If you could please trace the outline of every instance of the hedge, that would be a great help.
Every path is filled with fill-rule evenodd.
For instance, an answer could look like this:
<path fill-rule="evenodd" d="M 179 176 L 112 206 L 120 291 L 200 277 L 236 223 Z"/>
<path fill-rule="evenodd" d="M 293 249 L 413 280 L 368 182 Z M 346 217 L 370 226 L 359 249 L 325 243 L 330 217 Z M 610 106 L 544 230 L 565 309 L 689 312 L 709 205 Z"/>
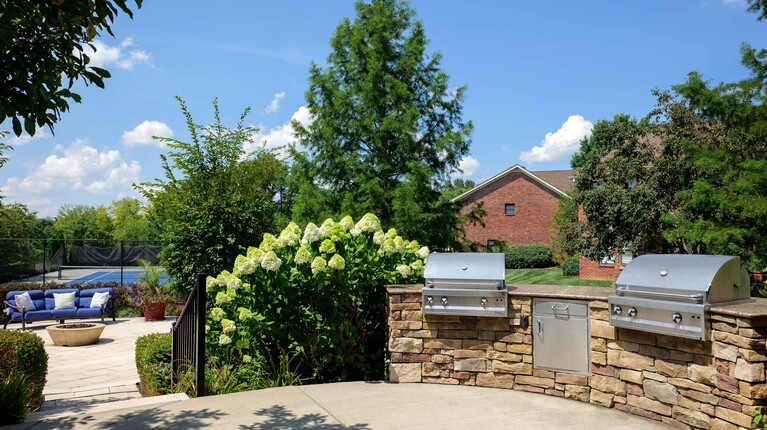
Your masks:
<path fill-rule="evenodd" d="M 42 402 L 42 393 L 45 385 L 48 365 L 48 357 L 42 339 L 38 336 L 29 332 L 2 330 L 0 334 L 0 382 L 5 395 L 18 390 L 21 380 L 25 388 L 23 409 L 7 419 L 23 419 L 26 412 L 39 410 Z"/>
<path fill-rule="evenodd" d="M 561 266 L 564 276 L 579 276 L 579 256 L 576 254 L 568 258 L 563 262 Z"/>
<path fill-rule="evenodd" d="M 550 267 L 554 265 L 552 248 L 548 245 L 540 245 L 535 244 L 531 245 L 515 245 L 504 247 L 503 251 L 505 254 L 505 265 L 507 269 L 537 268 L 546 267 Z"/>
<path fill-rule="evenodd" d="M 171 374 L 172 370 L 171 363 L 172 333 L 155 333 L 142 336 L 136 340 L 135 359 L 140 381 L 141 391 L 143 396 L 149 396 L 162 395 L 172 393 L 171 384 Z"/>

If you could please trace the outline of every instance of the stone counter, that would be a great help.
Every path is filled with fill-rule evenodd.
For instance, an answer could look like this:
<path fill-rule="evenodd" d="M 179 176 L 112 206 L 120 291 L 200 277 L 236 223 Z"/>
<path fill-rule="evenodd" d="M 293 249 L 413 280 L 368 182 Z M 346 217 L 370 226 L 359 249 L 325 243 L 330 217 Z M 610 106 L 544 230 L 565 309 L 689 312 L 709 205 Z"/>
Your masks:
<path fill-rule="evenodd" d="M 388 307 L 390 378 L 393 382 L 414 382 L 495 387 L 553 395 L 613 408 L 654 419 L 681 428 L 729 429 L 752 428 L 751 413 L 755 408 L 767 405 L 767 385 L 765 379 L 767 324 L 767 299 L 756 299 L 711 307 L 712 341 L 706 342 L 611 327 L 608 321 L 607 295 L 613 293 L 613 288 L 530 285 L 509 285 L 509 317 L 501 318 L 424 315 L 421 311 L 421 285 L 388 286 Z M 531 320 L 532 302 L 535 298 L 581 300 L 588 304 L 590 339 L 590 375 L 582 375 L 538 369 L 533 364 L 533 327 L 525 323 Z"/>

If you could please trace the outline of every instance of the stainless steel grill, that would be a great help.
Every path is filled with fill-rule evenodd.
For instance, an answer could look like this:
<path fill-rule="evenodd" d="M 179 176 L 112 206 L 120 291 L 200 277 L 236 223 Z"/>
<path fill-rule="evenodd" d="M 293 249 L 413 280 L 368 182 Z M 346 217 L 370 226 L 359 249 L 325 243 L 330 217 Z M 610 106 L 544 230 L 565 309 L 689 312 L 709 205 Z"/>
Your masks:
<path fill-rule="evenodd" d="M 625 267 L 616 281 L 616 294 L 607 297 L 610 311 L 610 324 L 614 326 L 706 341 L 710 339 L 710 322 L 706 316 L 710 304 L 747 299 L 751 296 L 748 273 L 743 269 L 739 257 L 700 255 L 645 255 L 636 258 Z"/>
<path fill-rule="evenodd" d="M 428 256 L 425 267 L 425 285 L 422 291 L 422 311 L 427 314 L 504 317 L 508 316 L 508 292 L 505 285 L 504 253 L 435 253 Z"/>

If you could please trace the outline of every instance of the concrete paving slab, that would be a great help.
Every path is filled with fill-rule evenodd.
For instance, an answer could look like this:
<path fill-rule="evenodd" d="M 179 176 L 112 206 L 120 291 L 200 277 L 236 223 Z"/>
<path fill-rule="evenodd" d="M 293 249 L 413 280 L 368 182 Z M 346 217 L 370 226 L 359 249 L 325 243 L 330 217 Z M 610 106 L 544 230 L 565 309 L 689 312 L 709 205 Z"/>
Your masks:
<path fill-rule="evenodd" d="M 297 387 L 285 387 L 192 399 L 181 402 L 106 411 L 90 411 L 71 416 L 26 423 L 8 429 L 126 429 L 147 428 L 180 429 L 215 428 L 228 429 L 342 429 L 442 429 L 446 430 L 493 429 L 537 430 L 553 428 L 592 430 L 650 430 L 671 429 L 667 425 L 612 409 L 561 398 L 517 391 L 476 387 L 421 384 L 401 384 L 351 382 Z"/>

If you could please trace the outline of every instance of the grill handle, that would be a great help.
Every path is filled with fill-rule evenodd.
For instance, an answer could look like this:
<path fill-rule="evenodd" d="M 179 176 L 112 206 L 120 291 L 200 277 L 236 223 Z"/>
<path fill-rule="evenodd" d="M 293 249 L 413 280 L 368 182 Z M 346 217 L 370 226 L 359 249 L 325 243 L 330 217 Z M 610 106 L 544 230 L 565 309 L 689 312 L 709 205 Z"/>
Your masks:
<path fill-rule="evenodd" d="M 703 294 L 682 295 L 678 294 L 658 292 L 654 292 L 637 290 L 628 290 L 624 288 L 616 288 L 616 293 L 618 296 L 639 297 L 643 297 L 652 299 L 684 301 L 695 303 L 703 303 L 704 298 Z"/>

